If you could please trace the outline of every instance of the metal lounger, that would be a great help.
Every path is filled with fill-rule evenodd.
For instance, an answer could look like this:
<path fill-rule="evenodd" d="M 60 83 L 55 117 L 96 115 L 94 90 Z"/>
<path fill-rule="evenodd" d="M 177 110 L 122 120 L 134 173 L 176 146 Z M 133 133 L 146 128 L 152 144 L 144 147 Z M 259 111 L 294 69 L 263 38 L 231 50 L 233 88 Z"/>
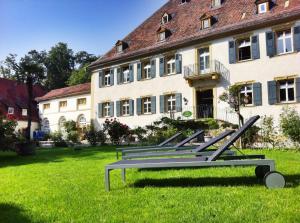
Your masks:
<path fill-rule="evenodd" d="M 162 147 L 166 145 L 171 142 L 177 138 L 181 135 L 182 135 L 182 132 L 179 132 L 177 133 L 171 137 L 167 139 L 161 143 L 155 146 L 156 145 L 148 146 L 138 147 L 134 147 L 118 148 L 116 149 L 116 153 L 117 159 L 119 158 L 119 154 L 118 153 L 123 151 L 124 150 L 134 149 L 141 148 L 149 148 L 158 147 Z"/>
<path fill-rule="evenodd" d="M 140 148 L 128 149 L 122 150 L 122 158 L 125 154 L 130 153 L 146 152 L 155 151 L 165 151 L 177 149 L 180 150 L 189 150 L 195 147 L 183 147 L 184 145 L 194 139 L 200 135 L 204 133 L 204 131 L 203 130 L 199 130 L 191 136 L 178 143 L 174 146 L 170 147 L 158 147 L 144 148 Z"/>
<path fill-rule="evenodd" d="M 204 151 L 207 149 L 228 136 L 234 133 L 236 131 L 232 130 L 226 130 L 226 131 L 222 133 L 216 137 L 213 138 L 207 142 L 203 144 L 192 149 L 188 150 L 180 151 L 182 150 L 172 151 L 165 151 L 147 152 L 133 153 L 126 155 L 125 155 L 121 158 L 126 159 L 146 158 L 153 157 L 174 156 L 187 156 L 191 155 L 202 156 L 208 156 L 215 152 L 214 150 Z M 230 151 L 225 151 L 224 155 L 233 155 L 236 153 L 233 151 L 228 150 Z"/>
<path fill-rule="evenodd" d="M 186 167 L 210 167 L 239 166 L 256 166 L 255 172 L 257 177 L 264 177 L 265 185 L 269 188 L 281 188 L 285 186 L 285 180 L 283 176 L 279 173 L 275 171 L 275 161 L 267 159 L 262 155 L 235 156 L 221 157 L 221 155 L 243 135 L 249 127 L 251 127 L 259 118 L 259 116 L 254 116 L 247 121 L 244 126 L 231 136 L 229 140 L 225 143 L 217 150 L 210 156 L 206 156 L 194 158 L 182 158 L 160 159 L 136 160 L 125 160 L 119 161 L 115 163 L 110 164 L 105 167 L 105 182 L 106 190 L 109 191 L 110 189 L 110 171 L 116 169 L 122 169 L 122 178 L 125 182 L 125 177 L 126 169 L 131 168 L 147 169 L 148 168 L 163 168 Z M 224 160 L 217 160 L 221 158 Z"/>

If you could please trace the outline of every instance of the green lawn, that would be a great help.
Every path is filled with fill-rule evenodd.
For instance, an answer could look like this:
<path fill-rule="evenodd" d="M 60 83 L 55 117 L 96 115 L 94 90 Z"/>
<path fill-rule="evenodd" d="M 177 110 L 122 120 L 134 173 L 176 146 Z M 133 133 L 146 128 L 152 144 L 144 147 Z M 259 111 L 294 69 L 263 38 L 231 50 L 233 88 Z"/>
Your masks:
<path fill-rule="evenodd" d="M 0 153 L 0 223 L 18 222 L 22 223 L 33 222 L 132 222 L 136 223 L 147 222 L 257 222 L 300 222 L 300 153 L 281 151 L 253 151 L 257 153 L 265 153 L 268 158 L 276 159 L 277 169 L 286 176 L 287 184 L 286 189 L 270 190 L 266 189 L 254 176 L 254 168 L 242 168 L 192 169 L 149 171 L 129 170 L 127 174 L 127 185 L 123 185 L 119 171 L 113 171 L 111 175 L 112 192 L 106 193 L 104 187 L 104 165 L 115 161 L 115 154 L 112 148 L 93 148 L 77 151 L 68 149 L 40 150 L 35 157 L 19 157 L 10 153 Z"/>

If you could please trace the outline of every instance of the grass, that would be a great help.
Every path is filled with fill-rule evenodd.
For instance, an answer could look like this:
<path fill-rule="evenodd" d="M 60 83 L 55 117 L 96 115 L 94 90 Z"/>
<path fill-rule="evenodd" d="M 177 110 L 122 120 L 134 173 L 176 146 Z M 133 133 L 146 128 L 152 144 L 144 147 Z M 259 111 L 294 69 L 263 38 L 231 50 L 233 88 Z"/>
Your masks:
<path fill-rule="evenodd" d="M 0 153 L 0 222 L 8 223 L 13 222 L 119 222 L 209 222 L 300 222 L 300 153 L 283 151 L 246 151 L 252 153 L 264 153 L 269 158 L 276 159 L 277 169 L 286 176 L 287 188 L 275 190 L 268 190 L 254 176 L 254 168 L 226 168 L 165 170 L 155 171 L 128 170 L 127 175 L 127 185 L 123 185 L 119 171 L 113 171 L 111 175 L 112 191 L 107 193 L 104 188 L 104 165 L 115 161 L 115 153 L 111 147 L 104 148 L 92 148 L 76 151 L 65 149 L 42 150 L 32 157 L 18 157 L 11 153 Z"/>

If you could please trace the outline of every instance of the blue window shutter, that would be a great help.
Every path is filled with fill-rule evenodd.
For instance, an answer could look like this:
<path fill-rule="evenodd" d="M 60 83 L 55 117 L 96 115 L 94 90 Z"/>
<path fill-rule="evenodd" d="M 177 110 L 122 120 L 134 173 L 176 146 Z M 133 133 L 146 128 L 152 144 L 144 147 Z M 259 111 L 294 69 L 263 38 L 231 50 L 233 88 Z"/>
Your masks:
<path fill-rule="evenodd" d="M 176 73 L 178 74 L 182 73 L 182 56 L 181 54 L 177 54 L 175 55 L 175 59 Z"/>
<path fill-rule="evenodd" d="M 165 113 L 165 96 L 164 95 L 160 95 L 160 113 Z"/>
<path fill-rule="evenodd" d="M 257 34 L 256 36 L 252 36 L 251 41 L 252 58 L 253 59 L 259 59 L 260 57 L 260 52 L 259 37 Z"/>
<path fill-rule="evenodd" d="M 156 77 L 156 59 L 152 59 L 151 62 L 151 77 L 154 78 Z"/>
<path fill-rule="evenodd" d="M 136 104 L 137 108 L 137 115 L 141 115 L 142 113 L 142 99 L 141 98 L 137 98 L 136 100 L 137 106 Z"/>
<path fill-rule="evenodd" d="M 163 57 L 162 56 L 159 60 L 159 74 L 161 77 L 165 75 L 165 58 Z"/>
<path fill-rule="evenodd" d="M 275 47 L 275 37 L 274 32 L 266 32 L 266 42 L 267 52 L 267 56 L 272 57 L 276 54 L 275 51 L 276 50 Z"/>
<path fill-rule="evenodd" d="M 156 96 L 152 96 L 151 99 L 151 112 L 152 114 L 156 114 Z"/>
<path fill-rule="evenodd" d="M 268 81 L 268 100 L 270 105 L 273 105 L 277 103 L 277 85 L 276 81 Z"/>
<path fill-rule="evenodd" d="M 102 118 L 103 116 L 103 105 L 104 104 L 100 103 L 98 105 L 98 118 Z"/>
<path fill-rule="evenodd" d="M 129 112 L 130 116 L 134 116 L 134 100 L 129 100 Z"/>
<path fill-rule="evenodd" d="M 133 64 L 130 64 L 129 67 L 129 76 L 130 82 L 133 82 L 134 81 L 134 77 Z"/>
<path fill-rule="evenodd" d="M 121 69 L 119 68 L 117 68 L 117 83 L 118 85 L 122 83 L 121 78 Z"/>
<path fill-rule="evenodd" d="M 105 72 L 101 71 L 99 73 L 99 88 L 102 88 L 104 84 L 104 73 Z"/>
<path fill-rule="evenodd" d="M 300 51 L 300 26 L 296 26 L 298 27 L 294 27 L 294 50 L 298 52 Z"/>
<path fill-rule="evenodd" d="M 110 116 L 113 117 L 114 117 L 114 102 L 110 102 Z"/>
<path fill-rule="evenodd" d="M 176 99 L 176 111 L 178 112 L 182 112 L 182 94 L 180 93 L 178 93 L 175 95 Z"/>
<path fill-rule="evenodd" d="M 110 74 L 111 84 L 109 85 L 113 86 L 114 84 L 114 69 L 112 69 L 110 70 Z"/>
<path fill-rule="evenodd" d="M 121 104 L 120 101 L 116 101 L 116 116 L 119 117 L 120 117 L 120 113 L 121 107 L 120 109 Z"/>
<path fill-rule="evenodd" d="M 236 50 L 235 41 L 229 41 L 229 63 L 232 64 L 236 63 Z"/>
<path fill-rule="evenodd" d="M 296 101 L 299 102 L 300 102 L 300 78 L 297 78 L 295 79 L 296 83 L 295 82 L 296 89 Z"/>
<path fill-rule="evenodd" d="M 260 83 L 254 83 L 253 86 L 253 104 L 256 106 L 261 106 L 262 104 L 262 84 Z"/>
<path fill-rule="evenodd" d="M 139 63 L 137 65 L 137 79 L 139 82 L 142 78 L 142 65 L 143 64 Z"/>

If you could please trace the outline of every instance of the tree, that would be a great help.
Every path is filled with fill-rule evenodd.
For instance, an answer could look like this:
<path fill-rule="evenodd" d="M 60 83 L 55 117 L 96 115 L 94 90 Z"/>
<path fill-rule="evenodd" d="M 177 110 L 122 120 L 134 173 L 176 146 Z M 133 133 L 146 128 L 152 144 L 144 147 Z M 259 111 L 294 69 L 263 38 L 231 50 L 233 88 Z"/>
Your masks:
<path fill-rule="evenodd" d="M 6 58 L 5 63 L 7 67 L 10 71 L 12 75 L 12 77 L 22 83 L 25 83 L 27 87 L 28 97 L 27 105 L 28 107 L 27 116 L 28 114 L 28 120 L 26 132 L 26 138 L 29 143 L 30 139 L 31 128 L 32 116 L 32 102 L 34 101 L 33 88 L 34 85 L 42 82 L 45 78 L 45 69 L 43 63 L 43 58 L 42 54 L 34 50 L 29 52 L 17 62 L 16 55 L 11 54 Z"/>
<path fill-rule="evenodd" d="M 65 87 L 68 80 L 71 75 L 72 72 L 75 68 L 75 59 L 74 54 L 72 49 L 69 49 L 66 43 L 61 43 L 61 42 L 52 47 L 51 49 L 48 53 L 45 61 L 45 65 L 47 69 L 47 76 L 46 85 L 49 90 Z"/>

